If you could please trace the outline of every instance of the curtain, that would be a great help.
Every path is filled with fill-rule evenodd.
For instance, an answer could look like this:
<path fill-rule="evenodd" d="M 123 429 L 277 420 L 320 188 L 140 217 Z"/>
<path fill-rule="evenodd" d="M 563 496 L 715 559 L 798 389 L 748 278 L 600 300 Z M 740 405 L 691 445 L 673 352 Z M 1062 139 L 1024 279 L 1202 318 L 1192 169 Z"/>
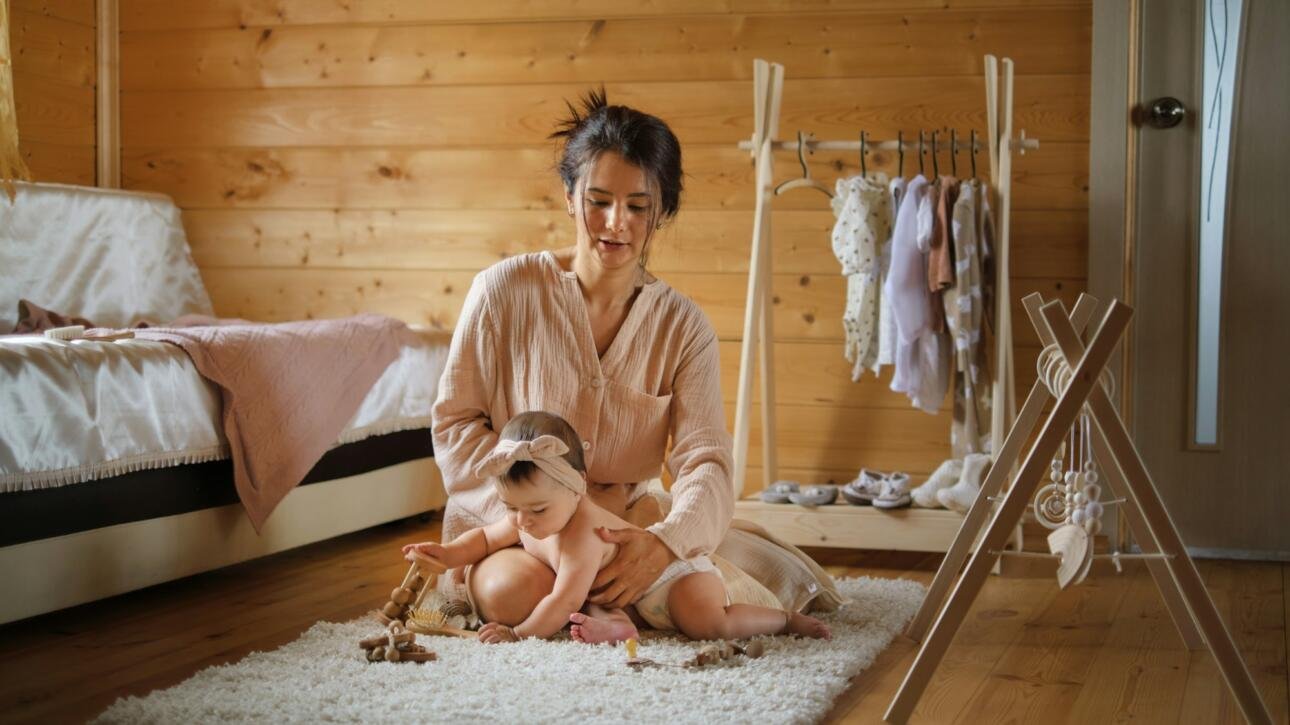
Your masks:
<path fill-rule="evenodd" d="M 17 180 L 30 180 L 31 175 L 21 157 L 18 145 L 18 135 L 12 71 L 12 54 L 10 50 L 9 33 L 8 6 L 7 0 L 0 0 L 0 184 L 12 202 L 16 192 L 13 182 Z"/>

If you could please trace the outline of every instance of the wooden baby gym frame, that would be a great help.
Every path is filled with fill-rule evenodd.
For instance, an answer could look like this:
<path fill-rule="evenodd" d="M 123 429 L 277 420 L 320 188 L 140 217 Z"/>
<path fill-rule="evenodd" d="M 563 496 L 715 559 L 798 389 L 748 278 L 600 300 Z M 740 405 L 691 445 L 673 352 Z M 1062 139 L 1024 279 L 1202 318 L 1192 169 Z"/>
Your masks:
<path fill-rule="evenodd" d="M 1112 301 L 1086 348 L 1079 336 L 1098 302 L 1089 295 L 1081 295 L 1069 318 L 1060 301 L 1043 302 L 1039 294 L 1030 294 L 1022 302 L 1044 346 L 1053 346 L 1070 373 L 1062 389 L 1051 389 L 1043 377 L 1035 382 L 950 550 L 946 554 L 921 607 L 905 633 L 922 646 L 884 717 L 889 722 L 906 723 L 998 557 L 1008 553 L 1002 548 L 1035 492 L 1044 471 L 1082 410 L 1087 414 L 1090 450 L 1107 486 L 1120 496 L 1127 523 L 1141 547 L 1151 575 L 1187 648 L 1208 648 L 1245 717 L 1251 723 L 1271 723 L 1271 717 L 1163 503 L 1143 461 L 1101 381 L 1111 353 L 1125 331 L 1133 310 L 1118 301 Z M 1045 405 L 1055 396 L 1056 401 L 1005 496 L 997 498 L 1016 463 L 1022 446 L 1035 430 Z M 972 555 L 962 576 L 953 584 L 970 550 Z M 982 533 L 988 511 L 997 504 L 991 520 Z"/>
<path fill-rule="evenodd" d="M 804 166 L 803 146 L 811 150 L 856 150 L 863 154 L 869 150 L 890 150 L 902 153 L 915 143 L 901 138 L 894 140 L 869 140 L 862 132 L 859 140 L 805 140 L 800 132 L 797 141 L 778 141 L 784 66 L 758 59 L 754 63 L 754 131 L 751 141 L 740 141 L 738 148 L 750 151 L 755 163 L 756 200 L 738 384 L 734 437 L 734 490 L 737 498 L 744 494 L 750 433 L 754 347 L 758 352 L 761 386 L 763 476 L 767 485 L 777 478 L 772 300 L 771 201 L 777 192 L 801 186 L 824 188 L 806 172 L 803 179 L 788 182 L 779 190 L 773 184 L 774 151 L 797 150 Z M 1014 65 L 1010 58 L 1002 58 L 1002 78 L 997 58 L 985 55 L 985 83 L 987 114 L 987 141 L 991 182 L 998 199 L 996 251 L 997 279 L 996 300 L 1010 300 L 1008 254 L 1010 234 L 1011 178 L 1011 154 L 1038 148 L 1039 140 L 1025 137 L 1024 129 L 1015 140 L 1012 135 Z M 991 432 L 993 441 L 1000 440 L 1016 413 L 1010 308 L 1009 304 L 997 304 L 994 324 L 996 367 Z"/>

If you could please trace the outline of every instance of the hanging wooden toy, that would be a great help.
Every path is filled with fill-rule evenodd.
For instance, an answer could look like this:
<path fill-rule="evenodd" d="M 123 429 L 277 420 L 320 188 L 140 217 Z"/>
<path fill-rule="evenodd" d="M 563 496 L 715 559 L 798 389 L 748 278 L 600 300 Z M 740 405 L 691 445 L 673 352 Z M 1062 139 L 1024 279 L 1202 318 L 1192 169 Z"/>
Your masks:
<path fill-rule="evenodd" d="M 991 470 L 906 633 L 922 646 L 883 719 L 899 724 L 907 721 L 999 556 L 1049 556 L 1043 553 L 1006 551 L 1004 545 L 1028 505 L 1033 505 L 1039 520 L 1054 529 L 1048 543 L 1059 560 L 1059 583 L 1064 587 L 1084 579 L 1093 556 L 1092 540 L 1101 526 L 1102 486 L 1125 497 L 1109 503 L 1124 504 L 1120 510 L 1143 553 L 1117 557 L 1144 559 L 1183 642 L 1190 649 L 1208 648 L 1246 719 L 1252 723 L 1271 723 L 1271 717 L 1183 542 L 1125 425 L 1111 400 L 1113 391 L 1107 365 L 1133 314 L 1129 307 L 1113 299 L 1087 346 L 1080 336 L 1098 301 L 1083 294 L 1069 316 L 1060 301 L 1044 302 L 1038 293 L 1023 298 L 1023 305 L 1045 349 L 1039 360 L 1039 376 L 996 455 Z M 1012 475 L 1025 443 L 1039 430 L 1016 474 Z M 1056 401 L 1049 413 L 1043 410 L 1051 399 Z M 1048 483 L 1039 488 L 1046 469 Z M 1063 452 L 1063 437 L 1072 436 Z"/>

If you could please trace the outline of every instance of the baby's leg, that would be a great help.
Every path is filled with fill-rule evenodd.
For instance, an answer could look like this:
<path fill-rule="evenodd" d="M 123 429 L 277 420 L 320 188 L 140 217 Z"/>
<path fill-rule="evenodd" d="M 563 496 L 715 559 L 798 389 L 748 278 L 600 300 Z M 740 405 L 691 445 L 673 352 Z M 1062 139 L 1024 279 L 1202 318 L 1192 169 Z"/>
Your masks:
<path fill-rule="evenodd" d="M 739 639 L 753 636 L 786 633 L 826 639 L 832 638 L 827 625 L 817 619 L 801 614 L 747 604 L 727 604 L 724 584 L 719 576 L 711 572 L 696 572 L 681 577 L 672 586 L 668 594 L 668 605 L 671 618 L 681 632 L 694 639 L 704 640 L 727 639 Z"/>
<path fill-rule="evenodd" d="M 624 609 L 608 609 L 592 604 L 587 604 L 584 608 L 585 612 L 576 612 L 570 615 L 572 638 L 577 641 L 591 644 L 604 643 L 615 643 L 638 637 L 638 630 Z"/>

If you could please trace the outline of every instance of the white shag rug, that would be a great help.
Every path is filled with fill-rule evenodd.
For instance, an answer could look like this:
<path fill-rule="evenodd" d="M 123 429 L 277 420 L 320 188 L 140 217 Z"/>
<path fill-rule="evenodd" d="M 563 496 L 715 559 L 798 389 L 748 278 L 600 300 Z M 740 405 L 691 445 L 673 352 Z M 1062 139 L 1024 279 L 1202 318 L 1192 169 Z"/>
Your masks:
<path fill-rule="evenodd" d="M 274 651 L 253 653 L 236 663 L 204 669 L 177 686 L 140 697 L 122 698 L 100 715 L 98 723 L 253 722 L 294 723 L 335 722 L 378 723 L 391 722 L 613 722 L 713 723 L 751 720 L 761 723 L 806 723 L 821 720 L 852 677 L 868 667 L 917 610 L 926 590 L 915 581 L 866 578 L 838 579 L 839 588 L 853 602 L 838 612 L 823 616 L 834 632 L 832 641 L 767 637 L 765 655 L 758 660 L 736 657 L 731 663 L 697 669 L 627 667 L 624 647 L 584 645 L 567 639 L 492 645 L 454 638 L 418 636 L 418 641 L 439 655 L 435 663 L 367 663 L 356 642 L 382 632 L 372 619 L 315 624 L 297 640 Z M 699 644 L 672 636 L 645 635 L 637 656 L 663 662 L 683 662 L 697 652 Z"/>

